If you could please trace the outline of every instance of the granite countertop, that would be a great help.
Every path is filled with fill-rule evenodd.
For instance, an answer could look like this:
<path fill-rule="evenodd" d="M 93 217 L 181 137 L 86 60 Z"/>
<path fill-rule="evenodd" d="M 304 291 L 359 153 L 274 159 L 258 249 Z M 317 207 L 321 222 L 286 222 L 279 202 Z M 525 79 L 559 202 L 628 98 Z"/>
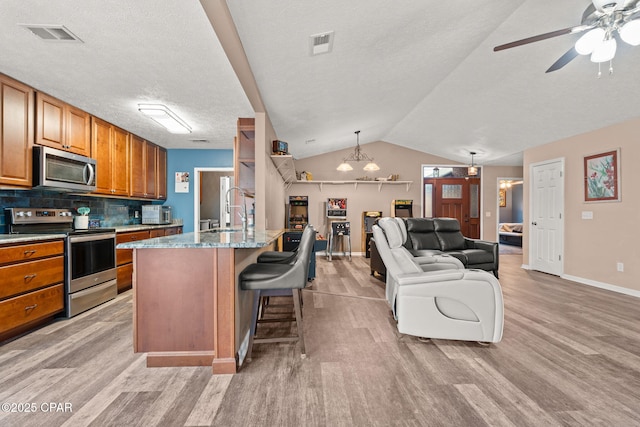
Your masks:
<path fill-rule="evenodd" d="M 66 237 L 64 233 L 52 233 L 50 234 L 0 234 L 0 245 L 7 244 L 26 243 L 47 240 L 63 239 Z M 107 228 L 114 228 L 118 232 L 125 232 L 140 231 L 152 229 L 175 227 L 183 225 L 182 220 L 174 220 L 174 222 L 170 224 L 156 225 L 144 224 L 128 225 L 109 227 Z"/>
<path fill-rule="evenodd" d="M 144 224 L 125 225 L 119 226 L 114 226 L 115 229 L 117 233 L 125 232 L 144 231 L 144 230 L 157 229 L 175 227 L 183 226 L 182 220 L 174 220 L 174 222 L 167 224 L 158 225 Z"/>
<path fill-rule="evenodd" d="M 259 248 L 267 246 L 276 240 L 279 236 L 283 234 L 283 230 L 259 230 L 250 229 L 245 232 L 241 229 L 223 228 L 225 229 L 215 229 L 154 238 L 131 242 L 122 243 L 116 246 L 120 249 L 172 248 Z"/>
<path fill-rule="evenodd" d="M 57 234 L 54 233 L 50 234 L 0 234 L 0 245 L 4 244 L 25 243 L 46 240 L 64 239 L 66 235 L 59 233 Z"/>

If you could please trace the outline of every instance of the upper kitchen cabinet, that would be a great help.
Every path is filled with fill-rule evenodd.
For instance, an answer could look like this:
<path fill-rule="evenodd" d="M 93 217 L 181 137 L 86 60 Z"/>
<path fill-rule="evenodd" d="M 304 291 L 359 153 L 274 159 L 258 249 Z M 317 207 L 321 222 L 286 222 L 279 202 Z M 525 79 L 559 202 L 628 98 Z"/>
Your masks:
<path fill-rule="evenodd" d="M 144 140 L 134 135 L 131 135 L 131 187 L 130 196 L 135 197 L 153 199 L 166 199 L 166 150 L 150 142 Z"/>
<path fill-rule="evenodd" d="M 91 130 L 91 151 L 93 156 L 97 162 L 96 188 L 95 193 L 117 196 L 129 196 L 129 188 L 130 182 L 129 175 L 130 171 L 129 158 L 130 153 L 129 144 L 129 133 L 109 123 L 94 117 L 91 120 L 92 125 Z"/>
<path fill-rule="evenodd" d="M 32 160 L 31 155 L 34 136 L 33 127 L 34 94 L 33 89 L 1 74 L 0 77 L 0 185 L 5 186 L 32 187 Z"/>
<path fill-rule="evenodd" d="M 167 150 L 161 147 L 157 147 L 157 157 L 156 178 L 157 198 L 159 199 L 166 200 L 167 196 Z"/>
<path fill-rule="evenodd" d="M 234 142 L 234 158 L 235 180 L 235 185 L 247 190 L 251 192 L 255 192 L 255 118 L 239 118 L 237 124 L 237 135 Z"/>
<path fill-rule="evenodd" d="M 89 114 L 62 101 L 37 91 L 36 96 L 36 143 L 90 157 L 91 140 L 90 136 L 91 128 L 91 123 Z"/>

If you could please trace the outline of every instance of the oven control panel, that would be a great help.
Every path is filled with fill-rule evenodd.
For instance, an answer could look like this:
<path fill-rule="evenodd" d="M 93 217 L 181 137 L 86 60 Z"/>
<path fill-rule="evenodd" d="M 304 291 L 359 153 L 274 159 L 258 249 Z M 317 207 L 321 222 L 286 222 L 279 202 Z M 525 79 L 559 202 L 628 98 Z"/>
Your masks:
<path fill-rule="evenodd" d="M 22 224 L 62 223 L 71 223 L 73 220 L 73 211 L 70 209 L 56 209 L 34 208 L 6 208 L 5 212 L 7 223 L 15 225 Z"/>

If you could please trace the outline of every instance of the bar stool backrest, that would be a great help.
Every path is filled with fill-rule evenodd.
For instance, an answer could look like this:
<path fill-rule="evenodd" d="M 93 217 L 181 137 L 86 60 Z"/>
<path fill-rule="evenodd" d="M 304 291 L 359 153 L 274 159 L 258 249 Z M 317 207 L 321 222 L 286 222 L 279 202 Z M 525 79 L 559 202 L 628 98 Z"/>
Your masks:
<path fill-rule="evenodd" d="M 304 267 L 304 275 L 305 281 L 308 276 L 309 272 L 310 259 L 313 251 L 313 247 L 315 242 L 316 233 L 312 225 L 308 224 L 305 228 L 301 237 L 296 256 L 296 260 L 294 264 L 299 263 L 303 263 Z"/>

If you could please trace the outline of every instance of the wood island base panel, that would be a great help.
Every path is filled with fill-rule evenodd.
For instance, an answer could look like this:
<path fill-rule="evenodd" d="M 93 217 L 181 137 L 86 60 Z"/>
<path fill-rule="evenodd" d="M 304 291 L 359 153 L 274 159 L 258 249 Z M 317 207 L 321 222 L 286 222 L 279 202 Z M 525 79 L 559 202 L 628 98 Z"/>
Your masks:
<path fill-rule="evenodd" d="M 272 248 L 281 231 L 255 233 L 264 238 L 246 237 L 241 241 L 233 240 L 242 238 L 217 233 L 189 233 L 127 243 L 118 246 L 119 249 L 133 248 L 133 279 L 134 301 L 133 340 L 134 352 L 147 353 L 147 367 L 210 366 L 214 374 L 226 374 L 235 373 L 243 355 L 238 355 L 241 342 L 247 336 L 250 323 L 252 292 L 240 290 L 237 281 L 238 274 L 247 265 L 256 261 L 258 254 Z"/>

